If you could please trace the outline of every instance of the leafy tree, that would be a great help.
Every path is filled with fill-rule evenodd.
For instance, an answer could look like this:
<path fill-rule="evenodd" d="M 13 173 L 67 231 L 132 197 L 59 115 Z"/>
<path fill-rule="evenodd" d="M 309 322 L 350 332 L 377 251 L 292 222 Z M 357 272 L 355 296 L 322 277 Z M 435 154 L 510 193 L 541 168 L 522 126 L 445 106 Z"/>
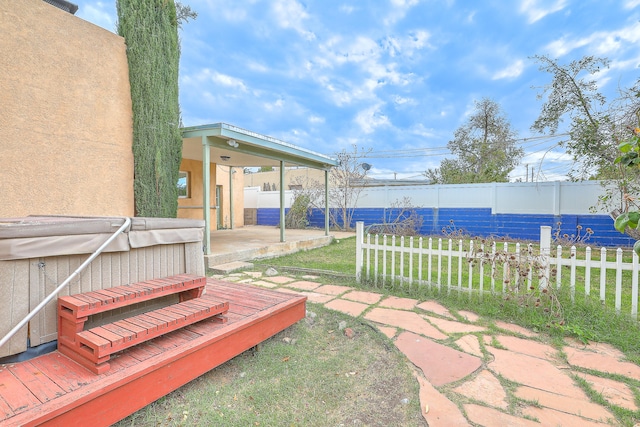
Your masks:
<path fill-rule="evenodd" d="M 182 138 L 180 132 L 180 115 L 178 93 L 179 49 L 178 28 L 180 23 L 196 15 L 189 7 L 181 6 L 177 15 L 175 0 L 117 0 L 116 4 L 118 16 L 117 32 L 126 40 L 133 113 L 134 192 L 136 216 L 176 217 L 178 193 L 177 185 L 182 152 Z"/>
<path fill-rule="evenodd" d="M 450 184 L 465 183 L 498 182 L 507 182 L 509 173 L 515 168 L 520 161 L 524 153 L 522 148 L 516 146 L 516 133 L 496 102 L 487 98 L 475 102 L 475 113 L 469 117 L 468 121 L 456 130 L 454 134 L 454 139 L 447 144 L 448 149 L 458 157 L 454 159 L 444 159 L 439 168 L 427 170 L 424 174 L 432 183 Z"/>
<path fill-rule="evenodd" d="M 605 96 L 599 92 L 596 81 L 593 77 L 603 69 L 608 68 L 610 61 L 605 58 L 587 56 L 564 65 L 545 56 L 533 57 L 540 65 L 540 70 L 551 74 L 552 78 L 550 83 L 544 87 L 538 98 L 546 97 L 539 116 L 532 126 L 532 130 L 543 133 L 555 134 L 565 118 L 569 118 L 568 129 L 569 139 L 562 144 L 572 156 L 579 167 L 571 177 L 575 179 L 597 178 L 604 181 L 608 188 L 599 203 L 608 208 L 615 208 L 620 194 L 634 194 L 640 192 L 640 169 L 624 167 L 621 163 L 615 161 L 619 154 L 618 147 L 621 142 L 626 140 L 629 128 L 634 126 L 635 114 L 640 106 L 640 81 L 632 88 L 622 92 L 620 97 L 609 103 Z"/>
<path fill-rule="evenodd" d="M 539 100 L 547 96 L 539 116 L 531 127 L 534 132 L 555 134 L 564 118 L 568 117 L 569 121 L 568 127 L 569 139 L 563 143 L 567 150 L 582 168 L 578 173 L 581 178 L 594 174 L 604 177 L 611 176 L 611 167 L 617 155 L 617 146 L 615 135 L 615 122 L 607 108 L 607 100 L 598 90 L 597 81 L 591 77 L 609 66 L 609 59 L 587 56 L 564 65 L 546 56 L 534 56 L 535 61 L 540 64 L 539 70 L 551 74 L 552 80 L 538 95 Z"/>
<path fill-rule="evenodd" d="M 634 251 L 640 256 L 640 224 L 640 203 L 635 195 L 627 193 L 623 194 L 623 210 L 614 213 L 615 221 L 614 225 L 616 229 L 622 233 L 627 233 L 637 240 L 634 246 Z M 621 155 L 617 157 L 614 163 L 622 167 L 636 170 L 640 169 L 640 108 L 636 112 L 638 126 L 633 129 L 630 136 L 619 145 Z"/>

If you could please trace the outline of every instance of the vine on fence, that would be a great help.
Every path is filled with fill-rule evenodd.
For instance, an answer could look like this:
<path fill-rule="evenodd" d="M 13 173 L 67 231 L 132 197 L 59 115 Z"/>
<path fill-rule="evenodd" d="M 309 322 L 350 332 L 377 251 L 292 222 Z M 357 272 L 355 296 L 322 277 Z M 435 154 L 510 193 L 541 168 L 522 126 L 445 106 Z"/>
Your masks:
<path fill-rule="evenodd" d="M 467 262 L 472 265 L 502 266 L 504 293 L 503 300 L 515 302 L 519 307 L 526 309 L 532 309 L 542 313 L 543 318 L 547 319 L 545 326 L 549 328 L 563 328 L 565 324 L 562 305 L 558 297 L 557 290 L 549 285 L 549 278 L 553 271 L 549 271 L 547 258 L 545 254 L 536 254 L 533 245 L 529 244 L 523 253 L 514 253 L 503 250 L 497 250 L 497 242 L 492 239 L 475 238 L 467 257 Z M 495 277 L 500 272 L 499 268 L 495 268 L 491 271 Z M 484 250 L 485 247 L 490 247 L 491 251 Z"/>

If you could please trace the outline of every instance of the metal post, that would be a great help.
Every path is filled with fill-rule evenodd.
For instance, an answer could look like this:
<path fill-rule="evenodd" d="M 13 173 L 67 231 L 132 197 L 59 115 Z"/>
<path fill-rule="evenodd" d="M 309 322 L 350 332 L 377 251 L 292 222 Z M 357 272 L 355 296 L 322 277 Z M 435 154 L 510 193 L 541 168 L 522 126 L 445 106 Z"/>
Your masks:
<path fill-rule="evenodd" d="M 210 197 L 210 149 L 207 138 L 206 136 L 202 136 L 203 156 L 202 166 L 203 170 L 203 218 L 205 222 L 204 237 L 204 255 L 211 255 L 211 226 L 210 219 L 211 221 L 210 208 L 211 204 Z"/>
<path fill-rule="evenodd" d="M 233 183 L 233 175 L 234 171 L 232 166 L 229 169 L 229 185 L 230 201 L 229 206 L 230 204 L 230 229 L 234 229 L 234 205 L 233 198 L 234 200 Z"/>
<path fill-rule="evenodd" d="M 328 236 L 329 234 L 329 170 L 325 170 L 325 235 Z"/>
<path fill-rule="evenodd" d="M 285 177 L 284 166 L 284 161 L 281 160 L 280 163 L 280 242 L 285 242 L 285 198 L 284 181 Z"/>

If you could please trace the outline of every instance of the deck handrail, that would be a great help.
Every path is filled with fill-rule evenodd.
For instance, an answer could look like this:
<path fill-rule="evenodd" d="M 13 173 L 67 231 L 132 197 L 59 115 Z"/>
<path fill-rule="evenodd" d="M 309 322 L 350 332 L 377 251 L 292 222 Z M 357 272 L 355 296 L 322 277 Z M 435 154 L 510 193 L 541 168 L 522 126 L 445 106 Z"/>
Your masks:
<path fill-rule="evenodd" d="M 101 254 L 111 242 L 131 224 L 131 219 L 125 216 L 125 220 L 122 226 L 116 231 L 90 256 L 66 279 L 52 292 L 42 301 L 21 321 L 0 340 L 0 348 L 8 341 L 24 326 L 63 289 L 94 260 L 97 256 Z"/>

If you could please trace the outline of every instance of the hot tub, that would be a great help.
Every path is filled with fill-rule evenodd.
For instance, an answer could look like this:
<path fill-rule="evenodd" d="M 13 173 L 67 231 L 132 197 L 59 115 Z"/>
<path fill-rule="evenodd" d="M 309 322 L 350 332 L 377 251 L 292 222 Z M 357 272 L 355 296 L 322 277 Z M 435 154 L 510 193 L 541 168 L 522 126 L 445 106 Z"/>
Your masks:
<path fill-rule="evenodd" d="M 126 222 L 123 217 L 30 216 L 21 218 L 0 218 L 0 338 L 9 331 L 64 281 L 99 247 Z M 205 275 L 203 245 L 204 221 L 187 219 L 143 218 L 131 218 L 131 225 L 120 235 L 78 275 L 60 295 L 80 293 L 184 273 Z M 0 349 L 0 357 L 15 355 L 57 339 L 57 302 L 55 298 Z"/>

